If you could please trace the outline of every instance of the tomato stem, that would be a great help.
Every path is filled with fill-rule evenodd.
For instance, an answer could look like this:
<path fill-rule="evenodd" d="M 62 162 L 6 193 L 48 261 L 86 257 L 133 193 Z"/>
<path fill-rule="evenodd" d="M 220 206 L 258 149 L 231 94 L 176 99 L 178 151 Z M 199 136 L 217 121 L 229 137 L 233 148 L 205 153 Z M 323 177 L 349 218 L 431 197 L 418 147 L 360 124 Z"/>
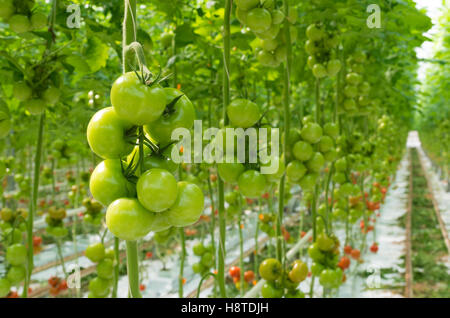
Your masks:
<path fill-rule="evenodd" d="M 218 209 L 219 223 L 219 238 L 218 261 L 218 274 L 217 274 L 220 292 L 222 298 L 226 297 L 225 278 L 225 258 L 226 250 L 225 246 L 226 234 L 226 214 L 224 204 L 224 182 L 219 176 L 218 181 L 219 203 Z M 225 0 L 224 30 L 223 39 L 224 50 L 223 77 L 223 125 L 227 125 L 227 120 L 226 109 L 230 102 L 230 28 L 231 18 L 232 0 Z"/>
<path fill-rule="evenodd" d="M 45 122 L 45 111 L 40 117 L 38 132 L 38 138 L 37 142 L 35 158 L 34 163 L 34 174 L 32 195 L 32 199 L 30 205 L 30 209 L 28 214 L 27 227 L 27 244 L 28 248 L 27 255 L 27 270 L 24 284 L 23 295 L 24 299 L 28 297 L 28 290 L 34 265 L 33 262 L 33 231 L 34 215 L 36 212 L 39 186 L 40 170 L 42 153 L 43 143 L 43 137 Z"/>
<path fill-rule="evenodd" d="M 180 265 L 179 284 L 179 298 L 183 298 L 183 289 L 184 281 L 183 283 L 184 278 L 183 275 L 184 269 L 184 265 L 186 254 L 185 237 L 184 228 L 180 228 L 179 230 L 180 234 L 181 246 L 181 256 Z"/>
<path fill-rule="evenodd" d="M 139 288 L 139 271 L 138 254 L 138 250 L 137 241 L 126 241 L 127 259 L 127 268 L 129 284 L 129 292 L 132 298 L 142 298 Z"/>
<path fill-rule="evenodd" d="M 120 256 L 119 244 L 119 240 L 116 236 L 114 239 L 114 255 L 115 259 L 114 270 L 114 275 L 113 279 L 114 279 L 113 283 L 112 298 L 117 298 L 117 294 L 119 277 Z"/>

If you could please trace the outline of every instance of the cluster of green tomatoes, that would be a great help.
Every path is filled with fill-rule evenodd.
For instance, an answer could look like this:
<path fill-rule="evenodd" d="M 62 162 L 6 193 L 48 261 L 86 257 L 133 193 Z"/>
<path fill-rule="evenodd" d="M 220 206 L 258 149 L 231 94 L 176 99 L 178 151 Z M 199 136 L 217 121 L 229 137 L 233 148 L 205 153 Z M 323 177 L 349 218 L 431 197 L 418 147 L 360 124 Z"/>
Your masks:
<path fill-rule="evenodd" d="M 198 263 L 193 264 L 192 268 L 194 272 L 194 273 L 199 274 L 202 276 L 209 272 L 214 265 L 214 248 L 211 244 L 207 246 L 205 246 L 201 241 L 193 246 L 193 254 L 201 258 L 200 259 Z"/>
<path fill-rule="evenodd" d="M 90 225 L 97 226 L 101 226 L 104 215 L 102 212 L 103 208 L 101 204 L 97 201 L 90 198 L 84 198 L 82 204 L 86 209 L 83 215 L 83 222 Z"/>
<path fill-rule="evenodd" d="M 25 245 L 23 242 L 23 234 L 26 230 L 26 225 L 25 220 L 27 216 L 27 210 L 21 209 L 13 210 L 5 206 L 0 212 L 1 221 L 0 228 L 1 242 L 6 250 L 4 257 L 4 262 L 6 271 L 6 275 L 4 277 L 0 277 L 0 298 L 8 295 L 12 286 L 20 284 L 25 278 L 26 274 L 27 250 Z"/>
<path fill-rule="evenodd" d="M 34 0 L 0 0 L 0 17 L 4 22 L 8 23 L 11 30 L 17 33 L 23 33 L 27 32 L 40 30 L 44 29 L 47 25 L 47 21 L 48 19 L 46 14 L 35 9 L 33 9 L 35 2 Z"/>
<path fill-rule="evenodd" d="M 270 258 L 264 260 L 259 267 L 259 273 L 261 277 L 265 282 L 261 290 L 262 297 L 267 298 L 282 298 L 283 296 L 287 298 L 304 298 L 305 295 L 298 289 L 299 284 L 307 278 L 309 270 L 306 264 L 300 260 L 294 260 L 288 269 L 284 271 L 282 264 L 276 259 Z"/>
<path fill-rule="evenodd" d="M 341 64 L 340 60 L 333 56 L 334 50 L 339 44 L 340 41 L 338 36 L 326 30 L 325 26 L 317 24 L 312 24 L 307 27 L 306 34 L 308 39 L 305 44 L 305 49 L 309 56 L 307 62 L 308 67 L 312 70 L 313 74 L 316 78 L 323 78 L 327 76 L 331 77 L 337 75 L 341 69 Z"/>
<path fill-rule="evenodd" d="M 342 284 L 344 277 L 342 269 L 338 266 L 339 260 L 339 248 L 340 244 L 338 239 L 334 236 L 329 236 L 324 232 L 317 236 L 316 242 L 309 246 L 308 250 L 308 254 L 313 261 L 311 268 L 311 273 L 319 278 L 319 282 L 323 287 L 328 289 L 333 288 L 337 288 Z"/>
<path fill-rule="evenodd" d="M 257 58 L 261 65 L 271 67 L 277 67 L 286 59 L 286 46 L 287 40 L 285 34 L 282 29 L 285 18 L 292 24 L 296 24 L 297 16 L 295 9 L 291 8 L 288 16 L 286 17 L 283 11 L 276 7 L 276 2 L 272 0 L 241 0 L 236 2 L 236 17 L 242 24 L 248 26 L 250 29 L 260 40 L 259 46 L 260 46 Z M 291 43 L 295 42 L 297 38 L 297 31 L 295 27 L 290 27 L 290 33 Z"/>
<path fill-rule="evenodd" d="M 336 157 L 337 153 L 335 147 L 335 140 L 339 132 L 338 126 L 333 123 L 327 123 L 322 127 L 317 123 L 313 122 L 308 116 L 303 121 L 304 126 L 301 130 L 295 129 L 291 129 L 289 136 L 288 144 L 290 147 L 292 155 L 294 159 L 286 166 L 286 175 L 291 182 L 295 182 L 299 184 L 304 191 L 312 191 L 320 175 L 319 174 L 326 162 L 332 162 Z"/>
<path fill-rule="evenodd" d="M 86 249 L 85 255 L 89 260 L 97 264 L 96 269 L 97 277 L 90 280 L 89 285 L 89 291 L 88 298 L 104 298 L 108 296 L 111 290 L 113 284 L 113 280 L 115 263 L 115 253 L 113 249 L 106 250 L 103 243 L 90 244 Z"/>
<path fill-rule="evenodd" d="M 204 207 L 204 198 L 202 190 L 195 184 L 184 181 L 177 181 L 173 173 L 177 167 L 170 158 L 171 149 L 175 147 L 171 143 L 171 132 L 177 128 L 189 129 L 193 126 L 195 111 L 191 102 L 182 92 L 171 88 L 163 88 L 155 81 L 150 81 L 148 77 L 136 72 L 128 72 L 119 77 L 114 83 L 111 90 L 112 107 L 103 108 L 94 115 L 88 125 L 87 138 L 92 151 L 104 159 L 93 171 L 90 181 L 90 191 L 96 200 L 108 207 L 106 214 L 106 223 L 109 230 L 120 239 L 134 241 L 145 236 L 151 231 L 157 232 L 167 230 L 172 227 L 182 227 L 193 224 L 199 219 Z"/>
<path fill-rule="evenodd" d="M 67 215 L 67 210 L 61 207 L 52 206 L 48 208 L 47 215 L 45 218 L 45 221 L 47 224 L 46 232 L 50 235 L 56 238 L 60 238 L 65 237 L 68 233 L 68 229 L 64 225 L 64 219 Z"/>

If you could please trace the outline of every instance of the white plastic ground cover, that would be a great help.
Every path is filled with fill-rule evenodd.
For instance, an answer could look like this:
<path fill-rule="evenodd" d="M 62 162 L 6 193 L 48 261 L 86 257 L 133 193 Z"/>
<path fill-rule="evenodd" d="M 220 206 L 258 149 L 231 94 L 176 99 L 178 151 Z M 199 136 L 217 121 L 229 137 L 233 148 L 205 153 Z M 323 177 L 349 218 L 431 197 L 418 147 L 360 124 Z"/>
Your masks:
<path fill-rule="evenodd" d="M 375 224 L 376 241 L 379 245 L 379 251 L 375 254 L 370 252 L 367 246 L 361 253 L 361 258 L 365 261 L 361 264 L 358 264 L 352 259 L 350 268 L 345 271 L 348 280 L 335 292 L 330 296 L 342 298 L 371 298 L 402 297 L 393 290 L 404 285 L 404 270 L 402 257 L 404 254 L 405 229 L 401 228 L 398 223 L 398 219 L 406 214 L 409 170 L 409 158 L 406 153 L 400 163 L 393 182 L 379 211 L 381 215 Z M 337 224 L 334 230 L 341 243 L 345 241 L 345 230 L 342 224 Z M 310 291 L 311 281 L 311 277 L 308 277 L 305 281 L 300 284 L 300 290 L 308 296 Z M 314 297 L 323 297 L 323 290 L 316 276 L 314 287 Z M 371 242 L 373 238 L 372 231 L 367 238 L 367 242 Z M 359 224 L 355 224 L 352 231 L 359 231 Z M 358 273 L 370 273 L 368 277 L 361 277 Z M 393 273 L 380 275 L 380 273 L 387 270 Z M 307 258 L 308 265 L 311 266 L 311 260 Z"/>
<path fill-rule="evenodd" d="M 163 263 L 158 259 L 145 260 L 140 263 L 141 271 L 141 284 L 145 285 L 146 289 L 142 293 L 143 297 L 149 297 L 153 298 L 160 297 L 174 298 L 178 296 L 179 273 L 180 263 L 180 248 L 179 245 L 172 255 L 165 259 L 166 269 L 163 269 Z M 192 247 L 200 240 L 186 240 L 186 256 L 183 276 L 186 280 L 184 287 L 184 297 L 197 290 L 201 277 L 193 272 L 192 265 L 199 262 L 200 258 L 192 253 Z M 225 262 L 228 266 L 235 260 L 239 258 L 240 251 L 239 244 L 239 231 L 237 223 L 232 226 L 227 226 L 226 233 L 226 247 L 227 249 Z M 243 219 L 243 233 L 244 251 L 248 250 L 254 247 L 255 242 L 254 238 L 256 227 L 258 224 L 257 219 L 259 212 L 255 206 L 256 211 L 245 210 L 244 213 L 251 216 Z M 128 278 L 124 276 L 119 279 L 118 297 L 128 297 Z M 295 208 L 295 198 L 288 203 L 288 211 L 294 211 L 291 213 L 298 213 L 298 208 Z M 208 297 L 211 293 L 211 288 L 207 288 L 201 292 L 200 297 Z M 259 241 L 267 237 L 265 233 L 260 231 L 258 237 Z M 207 236 L 204 241 L 206 245 L 210 243 L 211 237 Z M 268 206 L 262 206 L 263 212 L 268 212 Z M 219 236 L 216 230 L 215 235 L 216 245 Z M 292 188 L 293 193 L 299 189 Z M 205 214 L 209 214 L 208 210 Z M 210 206 L 206 203 L 205 206 Z"/>

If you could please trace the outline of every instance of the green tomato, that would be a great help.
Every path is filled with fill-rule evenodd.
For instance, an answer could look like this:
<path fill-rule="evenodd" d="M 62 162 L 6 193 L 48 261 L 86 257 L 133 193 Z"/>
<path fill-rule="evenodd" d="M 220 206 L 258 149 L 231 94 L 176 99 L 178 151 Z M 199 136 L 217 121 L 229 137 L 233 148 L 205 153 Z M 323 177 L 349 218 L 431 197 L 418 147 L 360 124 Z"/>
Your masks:
<path fill-rule="evenodd" d="M 202 255 L 201 259 L 201 263 L 207 268 L 209 268 L 213 266 L 214 264 L 214 259 L 213 254 L 209 252 L 206 252 Z"/>
<path fill-rule="evenodd" d="M 130 130 L 133 126 L 132 124 L 127 122 L 118 116 L 112 107 L 108 107 L 99 111 L 93 116 L 88 125 L 87 132 L 87 136 L 88 142 L 93 152 L 99 156 L 106 159 L 118 159 L 126 156 L 132 152 L 134 147 L 126 140 L 125 136 L 128 130 Z"/>
<path fill-rule="evenodd" d="M 105 258 L 98 263 L 97 268 L 97 274 L 100 278 L 108 280 L 113 278 L 114 272 L 114 262 L 113 260 L 109 258 Z"/>
<path fill-rule="evenodd" d="M 25 245 L 17 243 L 9 246 L 6 251 L 6 260 L 12 265 L 17 266 L 25 264 L 27 259 L 27 250 L 25 246 Z"/>
<path fill-rule="evenodd" d="M 259 269 L 259 273 L 261 277 L 267 281 L 274 281 L 280 277 L 282 273 L 282 266 L 280 262 L 276 259 L 272 258 L 268 258 L 270 259 L 266 259 L 260 264 Z"/>
<path fill-rule="evenodd" d="M 166 104 L 166 96 L 165 91 L 161 87 L 155 86 L 150 87 L 143 84 L 134 72 L 128 72 L 119 77 L 112 86 L 111 91 L 111 101 L 114 109 L 118 116 L 123 119 L 134 125 L 145 125 L 154 122 L 163 114 Z"/>
<path fill-rule="evenodd" d="M 95 243 L 97 244 L 92 244 L 87 247 L 85 252 L 85 256 L 94 263 L 99 262 L 104 259 L 105 255 L 105 248 L 103 244 L 101 243 Z"/>
<path fill-rule="evenodd" d="M 300 161 L 307 161 L 312 158 L 313 154 L 313 149 L 310 143 L 303 141 L 299 141 L 295 143 L 292 151 L 295 158 Z"/>
<path fill-rule="evenodd" d="M 345 197 L 350 196 L 353 192 L 353 185 L 349 182 L 342 184 L 339 189 L 339 193 L 340 195 Z"/>
<path fill-rule="evenodd" d="M 194 272 L 194 273 L 199 274 L 201 274 L 206 271 L 206 269 L 204 265 L 200 262 L 193 264 L 192 268 Z"/>
<path fill-rule="evenodd" d="M 289 180 L 294 182 L 298 181 L 306 174 L 307 170 L 306 168 L 300 161 L 294 160 L 289 163 L 286 169 L 286 174 L 289 179 Z"/>
<path fill-rule="evenodd" d="M 188 97 L 178 90 L 173 88 L 163 88 L 166 96 L 166 104 L 171 106 L 166 108 L 166 109 L 160 118 L 150 124 L 145 126 L 145 130 L 150 134 L 153 139 L 159 143 L 163 147 L 172 141 L 172 132 L 178 128 L 184 128 L 188 129 L 193 128 L 195 116 L 195 109 Z M 173 106 L 172 103 L 176 100 L 177 100 Z"/>
<path fill-rule="evenodd" d="M 323 233 L 322 233 L 317 237 L 316 242 L 316 243 L 319 249 L 326 252 L 330 251 L 334 248 L 335 244 L 335 243 L 332 238 L 330 238 L 327 234 Z"/>
<path fill-rule="evenodd" d="M 261 294 L 263 298 L 281 298 L 283 295 L 283 290 L 275 287 L 275 286 L 273 283 L 265 282 L 261 289 Z"/>
<path fill-rule="evenodd" d="M 204 245 L 200 242 L 196 244 L 193 247 L 193 251 L 194 255 L 198 256 L 202 256 L 205 252 L 206 250 Z"/>
<path fill-rule="evenodd" d="M 321 264 L 317 262 L 313 262 L 311 266 L 311 271 L 313 275 L 318 276 L 319 276 L 322 271 L 324 270 L 324 266 Z"/>
<path fill-rule="evenodd" d="M 115 253 L 114 249 L 107 249 L 105 252 L 105 259 L 107 259 L 114 260 L 115 258 Z"/>
<path fill-rule="evenodd" d="M 339 133 L 339 128 L 337 124 L 333 123 L 326 123 L 323 128 L 323 133 L 328 136 L 334 139 L 335 139 L 338 137 Z"/>
<path fill-rule="evenodd" d="M 126 179 L 123 174 L 121 164 L 119 160 L 108 159 L 101 162 L 94 170 L 91 175 L 89 187 L 93 197 L 98 201 L 104 205 L 107 206 L 114 201 L 122 197 L 132 197 L 136 194 L 135 186 Z"/>
<path fill-rule="evenodd" d="M 241 24 L 246 25 L 247 23 L 247 16 L 248 12 L 247 11 L 240 8 L 241 7 L 236 7 L 236 12 L 235 10 L 236 17 Z"/>
<path fill-rule="evenodd" d="M 261 33 L 266 31 L 269 30 L 272 24 L 272 17 L 270 13 L 267 9 L 261 8 L 255 8 L 251 10 L 250 10 L 247 15 L 247 24 L 249 28 L 253 31 L 257 33 Z"/>
<path fill-rule="evenodd" d="M 31 98 L 32 94 L 32 90 L 26 83 L 22 82 L 19 82 L 15 84 L 13 88 L 13 97 L 20 101 L 25 101 Z"/>
<path fill-rule="evenodd" d="M 312 191 L 317 182 L 318 178 L 318 174 L 316 173 L 309 173 L 304 176 L 304 177 L 300 179 L 299 184 L 303 191 Z"/>
<path fill-rule="evenodd" d="M 258 61 L 261 65 L 269 67 L 274 67 L 278 66 L 278 63 L 276 59 L 275 55 L 268 51 L 264 50 L 263 50 L 259 52 L 257 56 Z"/>
<path fill-rule="evenodd" d="M 6 228 L 3 233 L 6 240 L 7 245 L 9 245 L 19 243 L 22 241 L 22 233 L 19 229 L 15 228 Z"/>
<path fill-rule="evenodd" d="M 31 20 L 31 25 L 34 31 L 35 30 L 39 30 L 45 28 L 47 25 L 48 18 L 47 15 L 41 12 L 36 12 L 34 13 L 33 13 L 30 20 Z"/>
<path fill-rule="evenodd" d="M 162 46 L 162 47 L 166 49 L 172 45 L 173 37 L 174 39 L 174 34 L 170 32 L 163 32 L 160 39 Z"/>
<path fill-rule="evenodd" d="M 320 152 L 317 152 L 313 154 L 312 158 L 308 161 L 307 161 L 306 165 L 309 171 L 316 172 L 320 172 L 320 171 L 323 167 L 325 164 L 325 160 L 323 156 Z"/>
<path fill-rule="evenodd" d="M 357 107 L 356 103 L 354 99 L 345 99 L 344 104 L 344 109 L 348 111 L 355 110 Z"/>
<path fill-rule="evenodd" d="M 155 232 L 160 232 L 165 231 L 171 228 L 172 226 L 169 222 L 166 214 L 164 213 L 155 213 L 155 216 L 153 224 L 151 230 Z"/>
<path fill-rule="evenodd" d="M 325 34 L 323 30 L 318 27 L 317 25 L 313 24 L 312 24 L 307 27 L 306 34 L 309 40 L 314 41 L 319 41 L 324 38 Z"/>
<path fill-rule="evenodd" d="M 256 34 L 258 38 L 268 40 L 275 40 L 277 37 L 280 31 L 280 25 L 276 24 L 272 24 L 270 28 L 267 30 L 261 33 L 254 33 Z"/>
<path fill-rule="evenodd" d="M 338 74 L 341 69 L 342 66 L 340 60 L 334 59 L 335 60 L 330 60 L 327 65 L 327 72 L 330 77 L 335 76 Z"/>
<path fill-rule="evenodd" d="M 238 162 L 234 163 L 219 163 L 217 167 L 220 178 L 224 181 L 228 183 L 233 184 L 237 183 L 240 175 L 245 171 L 245 169 L 244 165 Z"/>
<path fill-rule="evenodd" d="M 234 191 L 230 192 L 227 192 L 225 195 L 225 200 L 228 204 L 232 205 L 236 204 L 239 195 L 238 192 Z"/>
<path fill-rule="evenodd" d="M 178 184 L 178 195 L 174 204 L 168 211 L 164 212 L 167 216 L 169 222 L 172 226 L 177 227 L 182 227 L 190 225 L 197 222 L 204 209 L 204 196 L 202 190 L 195 184 L 183 181 L 179 181 Z"/>
<path fill-rule="evenodd" d="M 106 223 L 109 230 L 118 238 L 129 241 L 135 241 L 147 235 L 151 231 L 155 218 L 155 214 L 147 210 L 141 205 L 137 199 L 121 198 L 110 204 L 106 213 Z"/>
<path fill-rule="evenodd" d="M 316 123 L 308 123 L 302 128 L 301 133 L 301 137 L 306 141 L 312 144 L 314 144 L 320 141 L 323 132 L 321 126 Z"/>
<path fill-rule="evenodd" d="M 59 101 L 60 97 L 61 94 L 59 89 L 55 87 L 51 86 L 44 91 L 43 96 L 44 101 L 50 105 L 54 105 L 55 104 Z"/>
<path fill-rule="evenodd" d="M 349 98 L 355 98 L 358 94 L 358 90 L 356 86 L 352 85 L 346 85 L 344 89 L 344 95 Z"/>
<path fill-rule="evenodd" d="M 166 170 L 160 169 L 151 169 L 144 173 L 139 179 L 137 183 L 137 194 L 139 202 L 147 209 L 152 212 L 161 212 L 171 207 L 175 202 L 177 198 L 177 182 L 174 176 Z"/>
<path fill-rule="evenodd" d="M 291 269 L 288 274 L 289 279 L 293 282 L 298 284 L 299 283 L 305 280 L 308 274 L 308 269 L 307 264 L 299 260 L 295 260 L 293 264 Z"/>
<path fill-rule="evenodd" d="M 31 30 L 31 23 L 26 15 L 16 14 L 11 17 L 8 21 L 11 30 L 17 33 L 22 33 L 27 32 Z"/>
<path fill-rule="evenodd" d="M 270 169 L 268 168 L 273 169 L 273 167 L 278 167 L 275 172 L 271 173 L 267 173 L 263 175 L 265 176 L 267 181 L 272 182 L 278 182 L 284 174 L 286 169 L 284 161 L 284 157 L 282 156 L 280 157 L 278 156 L 273 158 L 267 163 L 262 163 L 261 161 L 261 168 L 262 168 Z M 263 171 L 266 172 L 271 172 L 269 171 Z M 263 170 L 261 169 L 261 174 Z"/>
<path fill-rule="evenodd" d="M 256 7 L 260 2 L 260 0 L 235 0 L 235 3 L 237 7 L 245 11 L 247 11 Z"/>
<path fill-rule="evenodd" d="M 315 46 L 314 41 L 308 40 L 305 43 L 305 51 L 310 55 L 314 55 L 318 52 L 318 48 Z"/>
<path fill-rule="evenodd" d="M 305 298 L 305 294 L 299 290 L 296 290 L 292 291 L 288 291 L 288 292 L 285 296 L 285 298 Z"/>
<path fill-rule="evenodd" d="M 6 297 L 9 293 L 11 288 L 11 284 L 9 280 L 5 278 L 0 278 L 0 298 Z"/>
<path fill-rule="evenodd" d="M 0 4 L 0 19 L 2 19 L 6 22 L 14 13 L 15 11 L 15 7 L 13 3 L 13 0 L 2 0 Z"/>
<path fill-rule="evenodd" d="M 345 157 L 336 160 L 335 164 L 335 168 L 337 172 L 339 172 L 343 173 L 347 171 L 347 161 Z"/>
<path fill-rule="evenodd" d="M 275 10 L 273 11 L 272 12 L 272 24 L 276 24 L 274 25 L 281 24 L 284 20 L 285 16 L 283 12 L 284 11 L 279 10 Z"/>
<path fill-rule="evenodd" d="M 327 76 L 328 75 L 327 70 L 324 65 L 318 63 L 314 65 L 312 69 L 313 75 L 317 78 L 322 78 Z"/>
<path fill-rule="evenodd" d="M 317 243 L 314 243 L 308 247 L 308 254 L 311 258 L 312 260 L 316 262 L 321 263 L 325 260 L 325 255 L 320 249 Z"/>
<path fill-rule="evenodd" d="M 44 100 L 40 99 L 30 99 L 32 100 L 27 100 L 24 105 L 25 105 L 26 110 L 31 114 L 34 115 L 38 115 L 43 114 L 46 108 L 46 104 Z"/>
<path fill-rule="evenodd" d="M 279 44 L 277 40 L 275 39 L 265 39 L 261 40 L 260 44 L 263 49 L 264 50 L 270 52 L 275 51 Z"/>
<path fill-rule="evenodd" d="M 351 85 L 355 85 L 355 86 L 359 84 L 360 83 L 362 79 L 361 75 L 357 74 L 359 73 L 348 73 L 346 76 L 346 82 L 350 84 Z"/>
<path fill-rule="evenodd" d="M 332 138 L 328 136 L 322 136 L 321 140 L 319 142 L 318 147 L 320 151 L 320 152 L 325 153 L 329 151 L 334 148 L 334 143 Z"/>
<path fill-rule="evenodd" d="M 108 280 L 98 277 L 96 277 L 89 282 L 89 290 L 95 298 L 101 298 L 105 297 L 109 294 L 111 285 L 110 280 Z"/>
<path fill-rule="evenodd" d="M 19 283 L 24 280 L 26 275 L 26 271 L 25 266 L 21 265 L 22 266 L 11 266 L 8 271 L 6 277 L 10 282 L 10 283 L 14 285 Z"/>
<path fill-rule="evenodd" d="M 227 113 L 231 124 L 236 127 L 245 128 L 251 127 L 259 121 L 260 117 L 260 113 L 259 108 L 257 104 L 251 101 L 244 99 L 237 99 L 230 103 L 227 109 Z"/>
<path fill-rule="evenodd" d="M 266 188 L 266 178 L 259 172 L 255 170 L 248 170 L 241 174 L 238 180 L 239 191 L 245 196 L 249 198 L 258 198 L 265 192 Z"/>
<path fill-rule="evenodd" d="M 346 182 L 347 180 L 345 173 L 341 172 L 337 172 L 333 175 L 332 179 L 335 183 L 340 184 L 342 184 Z"/>

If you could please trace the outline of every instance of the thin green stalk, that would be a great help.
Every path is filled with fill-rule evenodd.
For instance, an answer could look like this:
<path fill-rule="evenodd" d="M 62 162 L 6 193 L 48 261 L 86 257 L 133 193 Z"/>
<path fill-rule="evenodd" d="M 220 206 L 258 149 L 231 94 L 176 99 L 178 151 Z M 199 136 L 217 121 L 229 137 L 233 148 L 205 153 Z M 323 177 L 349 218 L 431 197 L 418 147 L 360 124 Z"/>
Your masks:
<path fill-rule="evenodd" d="M 231 18 L 232 0 L 225 0 L 225 10 L 223 35 L 224 55 L 223 86 L 223 122 L 225 126 L 227 123 L 226 109 L 230 102 L 230 45 L 231 35 L 230 28 Z M 226 214 L 224 204 L 224 181 L 219 177 L 218 179 L 219 201 L 219 205 L 218 209 L 219 213 L 219 232 L 220 236 L 219 240 L 218 263 L 218 273 L 217 275 L 221 297 L 226 297 L 225 278 L 225 261 L 226 249 L 225 245 L 226 235 L 225 229 L 226 225 Z"/>
<path fill-rule="evenodd" d="M 67 273 L 65 266 L 64 258 L 62 252 L 61 245 L 61 241 L 60 239 L 56 239 L 56 242 L 57 252 L 61 265 L 64 275 L 64 276 L 66 280 L 68 276 Z"/>
<path fill-rule="evenodd" d="M 183 289 L 184 281 L 183 283 L 184 278 L 183 275 L 184 269 L 184 265 L 186 254 L 185 237 L 184 228 L 180 228 L 179 230 L 180 234 L 181 246 L 181 257 L 180 264 L 179 283 L 179 298 L 183 298 Z"/>
<path fill-rule="evenodd" d="M 212 253 L 214 256 L 214 267 L 216 270 L 217 266 L 216 248 L 215 243 L 215 232 L 216 224 L 215 207 L 214 194 L 210 179 L 209 177 L 208 179 L 208 189 L 210 197 L 211 205 L 211 218 L 210 233 L 211 239 Z M 213 293 L 213 297 L 216 297 L 217 287 L 217 282 L 218 281 L 214 280 Z"/>
<path fill-rule="evenodd" d="M 139 288 L 139 278 L 138 247 L 136 241 L 126 241 L 127 257 L 127 268 L 129 284 L 129 292 L 132 298 L 142 298 Z"/>
<path fill-rule="evenodd" d="M 243 254 L 244 256 L 243 238 L 242 225 L 242 212 L 241 196 L 240 195 L 238 201 L 239 205 L 238 220 L 239 242 L 239 250 L 240 252 L 239 257 L 240 277 L 240 296 L 242 297 L 244 294 L 244 259 Z"/>
<path fill-rule="evenodd" d="M 30 283 L 32 271 L 34 266 L 33 263 L 33 234 L 34 216 L 36 212 L 38 195 L 40 172 L 41 161 L 43 144 L 43 138 L 45 122 L 45 111 L 40 117 L 38 132 L 38 137 L 36 149 L 36 153 L 34 163 L 34 174 L 32 195 L 32 199 L 30 203 L 30 209 L 28 214 L 27 225 L 27 244 L 28 248 L 27 253 L 27 271 L 24 284 L 23 296 L 24 298 L 28 297 L 28 288 Z"/>
<path fill-rule="evenodd" d="M 113 287 L 112 294 L 112 298 L 117 298 L 117 294 L 119 277 L 120 256 L 119 244 L 119 240 L 116 236 L 114 239 L 114 253 L 115 261 L 114 268 Z"/>

